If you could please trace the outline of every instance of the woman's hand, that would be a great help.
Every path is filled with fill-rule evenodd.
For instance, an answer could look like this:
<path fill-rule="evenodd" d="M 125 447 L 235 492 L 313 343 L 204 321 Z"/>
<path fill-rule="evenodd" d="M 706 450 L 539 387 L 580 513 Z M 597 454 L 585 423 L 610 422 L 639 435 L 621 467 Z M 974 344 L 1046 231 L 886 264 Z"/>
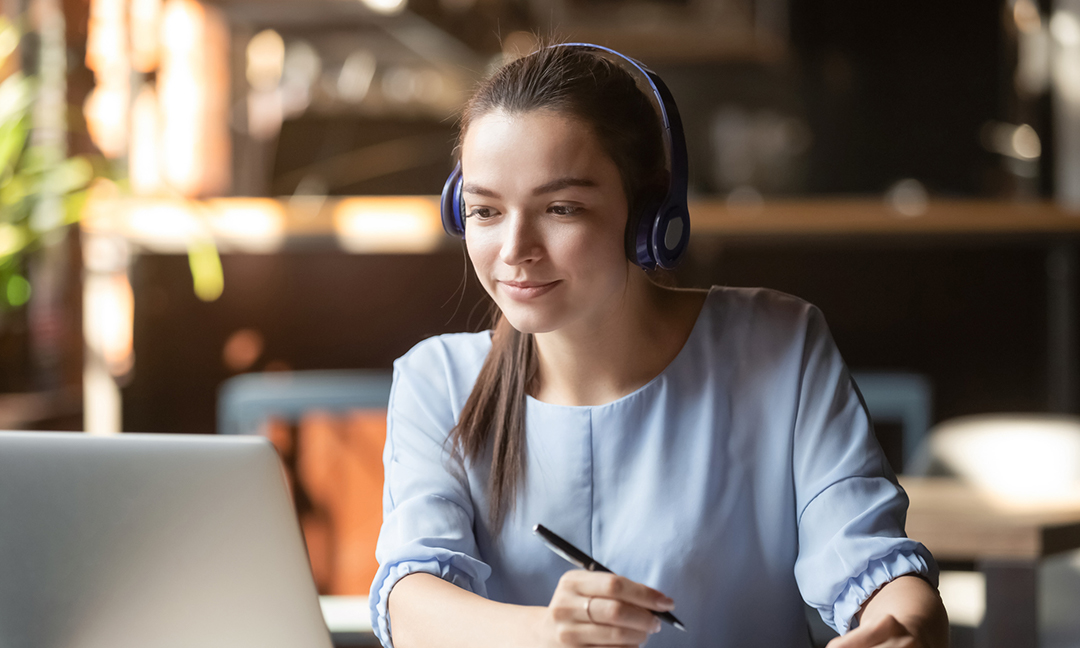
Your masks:
<path fill-rule="evenodd" d="M 886 615 L 873 624 L 862 625 L 843 636 L 835 638 L 827 644 L 826 648 L 928 648 L 920 641 L 903 625 L 891 615 Z"/>
<path fill-rule="evenodd" d="M 614 574 L 571 569 L 562 576 L 548 606 L 544 609 L 539 629 L 542 645 L 548 647 L 584 646 L 589 645 L 636 647 L 660 630 L 660 620 L 651 614 L 651 610 L 669 611 L 674 608 L 673 601 L 658 591 Z"/>
<path fill-rule="evenodd" d="M 858 617 L 860 625 L 849 633 L 830 642 L 826 648 L 948 648 L 948 617 L 939 595 L 926 581 L 916 575 L 905 575 L 887 583 L 871 596 L 863 605 Z"/>

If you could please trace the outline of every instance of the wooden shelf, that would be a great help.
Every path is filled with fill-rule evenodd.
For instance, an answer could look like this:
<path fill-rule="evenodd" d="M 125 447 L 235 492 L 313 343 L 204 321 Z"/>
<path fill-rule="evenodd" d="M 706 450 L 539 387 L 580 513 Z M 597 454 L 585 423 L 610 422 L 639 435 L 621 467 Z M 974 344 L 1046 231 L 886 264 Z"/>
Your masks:
<path fill-rule="evenodd" d="M 914 216 L 903 216 L 881 199 L 843 198 L 814 200 L 768 201 L 759 206 L 729 206 L 721 201 L 696 201 L 690 205 L 693 232 L 699 234 L 769 236 L 778 235 L 832 235 L 851 236 L 907 234 L 920 235 L 953 234 L 1080 234 L 1080 212 L 1071 212 L 1051 202 L 1016 203 L 980 200 L 942 200 L 930 201 L 923 212 Z"/>

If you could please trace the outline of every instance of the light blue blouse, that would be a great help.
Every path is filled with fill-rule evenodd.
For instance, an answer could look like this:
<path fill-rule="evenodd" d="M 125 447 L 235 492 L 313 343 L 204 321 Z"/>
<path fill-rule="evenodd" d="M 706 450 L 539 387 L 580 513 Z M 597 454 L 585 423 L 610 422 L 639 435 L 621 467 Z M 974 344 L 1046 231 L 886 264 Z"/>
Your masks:
<path fill-rule="evenodd" d="M 488 466 L 452 464 L 446 440 L 472 388 L 490 346 L 489 333 L 444 335 L 423 341 L 396 362 L 385 449 L 384 520 L 376 552 L 380 565 L 369 596 L 373 625 L 383 645 L 392 646 L 386 600 L 395 583 L 409 572 L 429 572 L 492 600 L 525 605 L 547 605 L 560 577 L 571 566 L 546 548 L 530 529 L 542 523 L 617 573 L 671 595 L 687 634 L 668 626 L 648 641 L 649 647 L 808 646 L 803 600 L 816 608 L 826 622 L 844 634 L 863 601 L 884 583 L 911 572 L 936 582 L 937 568 L 927 549 L 905 537 L 906 499 L 876 442 L 867 413 L 819 310 L 802 300 L 770 290 L 713 287 L 683 349 L 660 375 L 633 393 L 605 405 L 572 407 L 527 400 L 527 468 L 519 498 L 496 539 L 486 523 Z"/>

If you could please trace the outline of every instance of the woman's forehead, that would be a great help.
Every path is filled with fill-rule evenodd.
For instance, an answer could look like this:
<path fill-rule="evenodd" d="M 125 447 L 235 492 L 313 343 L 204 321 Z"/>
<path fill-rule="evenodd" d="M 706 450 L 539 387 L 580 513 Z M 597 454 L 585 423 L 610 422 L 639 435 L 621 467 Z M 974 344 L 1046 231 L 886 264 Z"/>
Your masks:
<path fill-rule="evenodd" d="M 511 113 L 500 110 L 488 113 L 473 121 L 466 132 L 462 144 L 462 173 L 471 179 L 482 181 L 483 177 L 491 175 L 503 176 L 508 171 L 520 172 L 545 170 L 549 173 L 560 173 L 568 171 L 587 172 L 598 171 L 597 166 L 615 166 L 603 150 L 592 128 L 579 119 L 552 111 L 535 111 L 523 113 Z"/>

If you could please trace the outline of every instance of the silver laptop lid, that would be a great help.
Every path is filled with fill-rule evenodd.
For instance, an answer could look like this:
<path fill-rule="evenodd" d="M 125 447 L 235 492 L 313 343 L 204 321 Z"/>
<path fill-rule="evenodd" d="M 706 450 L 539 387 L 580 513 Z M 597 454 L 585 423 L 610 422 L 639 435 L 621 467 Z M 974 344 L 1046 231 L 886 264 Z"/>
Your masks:
<path fill-rule="evenodd" d="M 0 647 L 69 648 L 330 647 L 304 545 L 278 457 L 268 441 L 257 437 L 228 438 L 197 435 L 132 435 L 93 437 L 78 433 L 0 432 Z"/>

